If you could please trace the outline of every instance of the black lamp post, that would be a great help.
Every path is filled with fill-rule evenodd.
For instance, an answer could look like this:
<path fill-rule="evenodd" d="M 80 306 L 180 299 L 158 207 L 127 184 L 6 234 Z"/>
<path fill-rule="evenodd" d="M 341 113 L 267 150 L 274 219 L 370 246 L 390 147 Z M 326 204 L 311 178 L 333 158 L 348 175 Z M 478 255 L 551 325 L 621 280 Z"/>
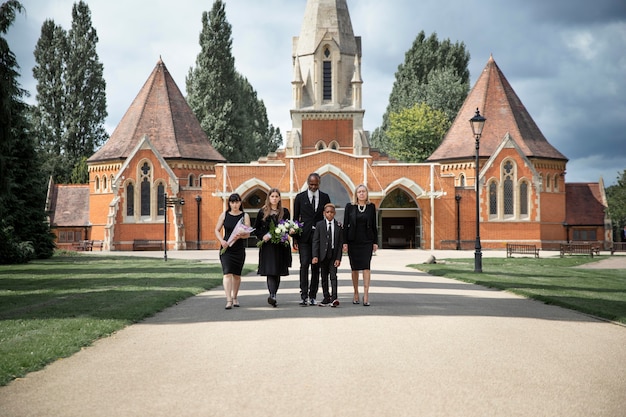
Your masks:
<path fill-rule="evenodd" d="M 168 207 L 175 207 L 176 204 L 183 205 L 186 203 L 183 198 L 168 198 L 167 194 L 164 194 L 164 261 L 167 261 L 167 212 Z"/>
<path fill-rule="evenodd" d="M 461 249 L 460 240 L 460 205 L 461 195 L 457 194 L 458 195 L 455 195 L 456 204 L 457 224 L 457 235 L 456 250 L 460 250 Z"/>
<path fill-rule="evenodd" d="M 196 195 L 195 200 L 197 203 L 197 245 L 196 249 L 200 251 L 200 237 L 201 227 L 200 220 L 201 222 L 200 208 L 200 204 L 202 200 L 202 198 L 200 195 Z"/>
<path fill-rule="evenodd" d="M 476 201 L 476 230 L 475 253 L 475 263 L 474 272 L 482 272 L 482 257 L 480 237 L 480 216 L 479 209 L 480 211 L 479 198 L 479 154 L 480 140 L 486 119 L 480 115 L 478 108 L 477 107 L 476 114 L 468 121 L 470 122 L 475 139 L 475 148 L 476 152 L 475 157 L 475 179 Z"/>

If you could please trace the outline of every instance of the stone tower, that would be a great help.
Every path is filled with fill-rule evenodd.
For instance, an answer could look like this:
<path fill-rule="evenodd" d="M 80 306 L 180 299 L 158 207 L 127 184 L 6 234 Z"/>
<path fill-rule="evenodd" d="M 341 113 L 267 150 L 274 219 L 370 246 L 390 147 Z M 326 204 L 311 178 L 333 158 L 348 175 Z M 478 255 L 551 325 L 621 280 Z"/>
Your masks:
<path fill-rule="evenodd" d="M 368 134 L 363 129 L 361 62 L 361 38 L 354 36 L 346 0 L 308 0 L 300 33 L 293 41 L 292 63 L 293 67 L 293 102 L 291 111 L 292 129 L 287 135 L 286 155 L 295 156 L 329 148 L 356 155 L 369 155 Z"/>

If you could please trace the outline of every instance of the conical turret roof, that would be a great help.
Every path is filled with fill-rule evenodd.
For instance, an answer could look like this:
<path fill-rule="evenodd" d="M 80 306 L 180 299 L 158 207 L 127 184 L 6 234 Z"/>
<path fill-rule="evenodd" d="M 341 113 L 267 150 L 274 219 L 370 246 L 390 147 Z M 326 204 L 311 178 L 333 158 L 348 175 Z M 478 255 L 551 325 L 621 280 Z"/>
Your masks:
<path fill-rule="evenodd" d="M 89 163 L 123 159 L 129 156 L 143 137 L 147 136 L 161 156 L 166 159 L 184 159 L 206 161 L 224 162 L 225 158 L 214 149 L 188 104 L 160 58 L 156 66 L 116 128 L 108 141 L 93 155 L 88 159 Z"/>
<path fill-rule="evenodd" d="M 440 145 L 428 159 L 429 163 L 453 160 L 471 159 L 475 157 L 475 141 L 469 121 L 475 114 L 476 108 L 487 119 L 480 140 L 480 147 L 479 152 L 481 157 L 487 157 L 492 155 L 507 133 L 516 141 L 525 156 L 535 158 L 543 158 L 561 160 L 568 159 L 548 142 L 503 74 L 492 57 L 490 57 L 482 73 L 461 108 L 455 120 Z"/>

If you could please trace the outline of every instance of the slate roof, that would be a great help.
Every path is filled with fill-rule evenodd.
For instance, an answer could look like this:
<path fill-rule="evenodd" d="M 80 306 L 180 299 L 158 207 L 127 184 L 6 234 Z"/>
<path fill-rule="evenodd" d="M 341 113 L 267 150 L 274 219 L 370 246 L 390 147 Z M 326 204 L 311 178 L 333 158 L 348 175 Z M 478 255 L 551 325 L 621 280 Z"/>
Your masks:
<path fill-rule="evenodd" d="M 577 225 L 582 226 L 595 226 L 604 225 L 606 207 L 604 206 L 601 188 L 599 183 L 565 183 L 566 197 L 566 223 L 571 226 Z"/>
<path fill-rule="evenodd" d="M 461 108 L 455 120 L 440 145 L 427 160 L 431 162 L 440 162 L 448 160 L 470 159 L 475 157 L 475 141 L 469 121 L 475 114 L 477 107 L 483 117 L 487 119 L 481 136 L 479 153 L 480 157 L 490 157 L 508 132 L 517 143 L 526 157 L 533 158 L 543 158 L 568 161 L 566 157 L 549 143 L 540 130 L 492 57 L 490 57 L 485 67 Z"/>
<path fill-rule="evenodd" d="M 166 159 L 184 159 L 206 161 L 224 162 L 225 158 L 220 153 L 214 149 L 188 104 L 161 59 L 158 63 L 143 86 L 107 142 L 93 155 L 87 161 L 91 163 L 124 159 L 128 157 L 144 135 L 147 135 L 159 153 Z"/>
<path fill-rule="evenodd" d="M 77 227 L 90 226 L 89 213 L 89 185 L 85 184 L 73 184 L 69 185 L 52 185 L 49 204 L 50 220 L 52 227 Z"/>

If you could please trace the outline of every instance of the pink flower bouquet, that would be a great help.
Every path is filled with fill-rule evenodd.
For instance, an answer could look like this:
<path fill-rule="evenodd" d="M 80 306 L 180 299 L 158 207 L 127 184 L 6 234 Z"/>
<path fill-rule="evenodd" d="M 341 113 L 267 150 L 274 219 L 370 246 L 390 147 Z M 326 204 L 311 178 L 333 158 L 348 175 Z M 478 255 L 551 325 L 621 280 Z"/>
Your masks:
<path fill-rule="evenodd" d="M 232 232 L 227 242 L 228 246 L 220 250 L 220 254 L 224 254 L 225 251 L 234 244 L 237 239 L 239 239 L 240 235 L 248 234 L 255 230 L 255 229 L 247 225 L 243 222 L 244 218 L 243 216 L 238 222 Z"/>

